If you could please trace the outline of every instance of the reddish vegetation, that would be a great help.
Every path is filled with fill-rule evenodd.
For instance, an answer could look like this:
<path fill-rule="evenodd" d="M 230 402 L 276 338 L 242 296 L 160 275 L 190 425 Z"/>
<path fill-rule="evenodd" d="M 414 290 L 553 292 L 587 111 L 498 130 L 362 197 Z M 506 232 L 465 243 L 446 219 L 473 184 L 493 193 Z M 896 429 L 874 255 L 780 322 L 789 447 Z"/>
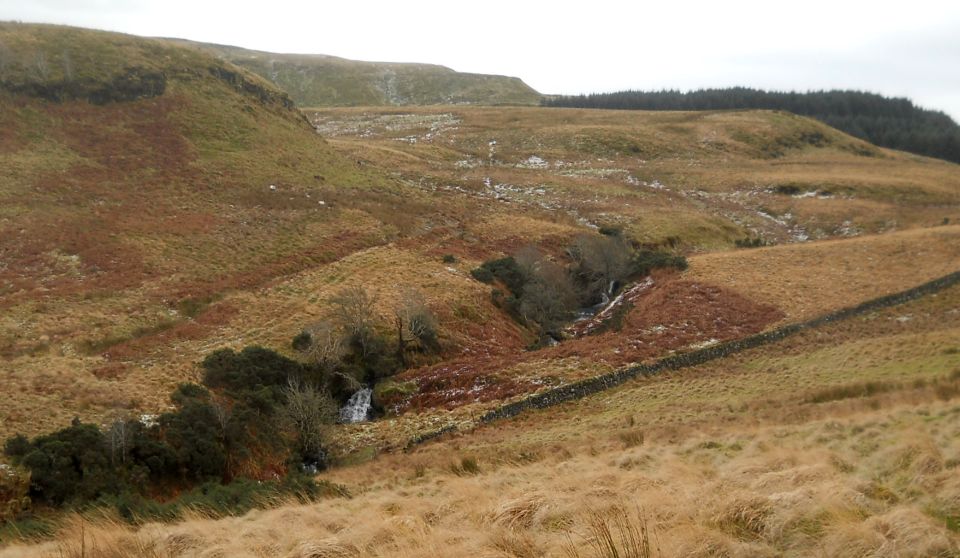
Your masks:
<path fill-rule="evenodd" d="M 154 349 L 164 347 L 177 340 L 201 339 L 207 337 L 215 327 L 228 323 L 239 311 L 236 307 L 225 302 L 213 305 L 195 319 L 182 321 L 164 329 L 111 346 L 103 353 L 104 357 L 117 361 L 134 360 L 147 354 Z"/>
<path fill-rule="evenodd" d="M 125 234 L 181 230 L 182 211 L 167 200 L 167 191 L 196 174 L 189 163 L 197 157 L 170 117 L 183 103 L 174 95 L 134 103 L 118 103 L 94 108 L 84 102 L 40 105 L 50 124 L 44 128 L 44 135 L 84 158 L 66 172 L 53 171 L 37 176 L 30 186 L 31 197 L 27 203 L 41 209 L 42 217 L 18 220 L 0 232 L 0 257 L 11 263 L 0 276 L 0 281 L 10 284 L 9 292 L 21 295 L 5 297 L 4 304 L 12 304 L 20 297 L 39 291 L 47 295 L 67 294 L 136 286 L 151 275 L 138 249 L 123 241 Z M 77 256 L 80 268 L 66 274 L 50 262 L 49 253 L 55 252 Z M 190 229 L 207 228 L 215 220 L 204 213 L 188 218 Z M 30 149 L 29 145 L 8 145 L 10 138 L 5 138 L 4 148 Z M 50 227 L 51 209 L 60 214 L 55 227 Z M 129 182 L 134 178 L 138 186 L 134 190 L 117 186 Z"/>
<path fill-rule="evenodd" d="M 695 344 L 713 340 L 720 342 L 759 332 L 766 326 L 783 318 L 783 312 L 772 306 L 757 303 L 733 291 L 711 285 L 676 279 L 667 276 L 654 279 L 654 285 L 632 301 L 633 307 L 625 317 L 620 331 L 613 331 L 571 340 L 549 350 L 552 357 L 586 356 L 614 366 L 638 362 Z"/>
<path fill-rule="evenodd" d="M 92 375 L 101 380 L 118 380 L 123 378 L 129 371 L 128 366 L 122 363 L 118 363 L 110 362 L 91 371 Z"/>
<path fill-rule="evenodd" d="M 505 377 L 499 372 L 514 362 L 529 342 L 520 327 L 504 315 L 479 323 L 468 316 L 457 317 L 455 309 L 452 313 L 443 312 L 438 317 L 441 323 L 452 324 L 460 334 L 462 349 L 460 355 L 438 364 L 406 371 L 399 374 L 397 379 L 401 381 L 415 380 L 419 387 L 418 393 L 403 401 L 391 402 L 397 411 L 436 407 L 453 408 L 466 402 L 487 401 L 508 397 L 534 390 L 533 385 L 528 382 Z"/>
<path fill-rule="evenodd" d="M 535 391 L 539 385 L 529 380 L 519 380 L 502 377 L 498 374 L 472 367 L 470 363 L 460 363 L 455 365 L 449 364 L 429 368 L 420 373 L 414 375 L 420 391 L 407 399 L 398 403 L 394 408 L 398 412 L 438 407 L 450 409 L 469 403 L 494 401 L 506 399 L 516 395 Z"/>
<path fill-rule="evenodd" d="M 318 239 L 319 243 L 291 255 L 277 258 L 247 270 L 227 275 L 208 281 L 197 281 L 193 284 L 181 284 L 171 295 L 176 298 L 200 298 L 218 294 L 231 290 L 247 289 L 268 286 L 274 280 L 313 267 L 336 261 L 352 253 L 371 247 L 376 241 L 349 231 L 344 231 L 331 238 Z"/>
<path fill-rule="evenodd" d="M 402 380 L 416 380 L 420 392 L 396 405 L 397 412 L 433 407 L 452 408 L 470 403 L 496 400 L 534 391 L 543 385 L 543 380 L 505 377 L 502 371 L 516 364 L 540 360 L 580 357 L 615 367 L 642 361 L 705 342 L 720 342 L 762 331 L 765 326 L 781 319 L 784 315 L 778 308 L 754 302 L 732 291 L 714 286 L 678 279 L 673 274 L 659 274 L 649 289 L 641 290 L 630 303 L 632 307 L 623 319 L 619 330 L 568 340 L 556 347 L 530 352 L 524 351 L 520 338 L 500 339 L 495 332 L 477 332 L 477 343 L 466 349 L 460 357 L 438 365 L 409 371 L 401 375 Z"/>

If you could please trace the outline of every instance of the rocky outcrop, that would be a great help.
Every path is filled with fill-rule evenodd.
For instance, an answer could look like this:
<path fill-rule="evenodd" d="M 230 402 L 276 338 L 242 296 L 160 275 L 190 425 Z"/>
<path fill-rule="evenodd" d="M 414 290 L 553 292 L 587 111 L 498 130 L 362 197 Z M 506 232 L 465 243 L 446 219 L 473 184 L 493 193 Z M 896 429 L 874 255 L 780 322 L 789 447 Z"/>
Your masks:
<path fill-rule="evenodd" d="M 18 82 L 10 81 L 0 81 L 0 88 L 13 93 L 47 100 L 53 102 L 62 102 L 70 100 L 85 100 L 93 104 L 101 105 L 113 102 L 131 101 L 160 96 L 166 91 L 167 79 L 163 73 L 139 67 L 130 67 L 106 80 L 84 78 L 49 81 L 42 80 Z"/>

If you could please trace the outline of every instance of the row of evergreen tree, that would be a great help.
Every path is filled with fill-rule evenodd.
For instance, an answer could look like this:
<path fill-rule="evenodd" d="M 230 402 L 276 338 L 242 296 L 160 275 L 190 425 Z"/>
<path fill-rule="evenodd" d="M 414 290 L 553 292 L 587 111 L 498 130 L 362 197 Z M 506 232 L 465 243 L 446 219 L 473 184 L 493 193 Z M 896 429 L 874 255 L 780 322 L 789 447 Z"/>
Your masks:
<path fill-rule="evenodd" d="M 646 110 L 733 110 L 756 109 L 782 110 L 814 118 L 854 136 L 881 146 L 956 162 L 960 162 L 960 126 L 945 113 L 916 107 L 909 99 L 885 97 L 874 93 L 846 90 L 817 91 L 804 93 L 767 91 L 741 87 L 718 89 L 704 89 L 687 92 L 675 90 L 649 91 L 631 91 L 545 98 L 541 101 L 542 106 L 588 108 Z"/>

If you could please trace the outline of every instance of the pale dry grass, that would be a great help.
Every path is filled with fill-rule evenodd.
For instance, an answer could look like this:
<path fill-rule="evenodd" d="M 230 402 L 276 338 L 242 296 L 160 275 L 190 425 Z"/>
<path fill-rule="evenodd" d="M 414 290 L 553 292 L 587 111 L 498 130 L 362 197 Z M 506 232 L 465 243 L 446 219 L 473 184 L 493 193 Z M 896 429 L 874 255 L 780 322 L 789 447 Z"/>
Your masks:
<path fill-rule="evenodd" d="M 406 289 L 421 291 L 428 306 L 442 316 L 446 343 L 456 346 L 469 346 L 489 340 L 465 336 L 464 329 L 473 323 L 458 325 L 457 310 L 480 323 L 510 321 L 491 306 L 487 287 L 469 277 L 470 263 L 444 264 L 437 259 L 426 259 L 411 251 L 388 246 L 358 252 L 339 261 L 294 275 L 286 281 L 256 290 L 231 293 L 217 303 L 241 310 L 227 322 L 212 326 L 200 336 L 169 336 L 132 359 L 120 359 L 120 377 L 98 377 L 96 372 L 117 359 L 81 354 L 74 340 L 60 340 L 39 354 L 19 356 L 2 362 L 5 384 L 22 395 L 0 401 L 0 436 L 19 431 L 31 434 L 52 430 L 67 423 L 74 415 L 103 420 L 118 414 L 166 409 L 168 392 L 179 382 L 197 380 L 196 363 L 220 347 L 240 348 L 257 344 L 289 351 L 289 341 L 307 325 L 331 316 L 333 307 L 328 300 L 349 285 L 363 285 L 376 297 L 379 320 L 385 326 L 391 323 L 393 309 Z M 0 317 L 0 325 L 23 336 L 43 337 L 42 332 L 56 322 L 73 331 L 82 331 L 80 313 L 91 308 L 86 303 L 69 312 L 59 309 L 30 313 L 31 306 L 24 306 Z M 106 319 L 113 306 L 90 313 L 90 319 Z"/>
<path fill-rule="evenodd" d="M 943 503 L 957 499 L 956 469 L 890 459 L 886 451 L 866 451 L 864 444 L 886 446 L 900 452 L 913 452 L 918 432 L 923 433 L 925 451 L 954 456 L 960 452 L 960 410 L 955 403 L 862 412 L 842 420 L 815 421 L 793 426 L 721 427 L 707 437 L 696 434 L 622 450 L 613 444 L 572 455 L 557 453 L 533 464 L 494 466 L 487 462 L 479 475 L 463 477 L 433 469 L 421 478 L 398 477 L 350 498 L 251 513 L 244 517 L 213 520 L 199 518 L 173 525 L 152 524 L 134 530 L 109 520 L 73 520 L 56 541 L 33 547 L 8 547 L 0 557 L 75 556 L 85 546 L 87 556 L 526 556 L 953 556 L 960 551 L 960 536 L 943 525 Z M 884 496 L 870 487 L 880 481 L 897 497 Z"/>
<path fill-rule="evenodd" d="M 730 287 L 756 300 L 772 304 L 787 313 L 784 321 L 798 321 L 820 315 L 826 310 L 849 306 L 960 270 L 960 226 L 946 226 L 930 229 L 911 230 L 876 236 L 698 255 L 693 257 L 685 277 Z"/>

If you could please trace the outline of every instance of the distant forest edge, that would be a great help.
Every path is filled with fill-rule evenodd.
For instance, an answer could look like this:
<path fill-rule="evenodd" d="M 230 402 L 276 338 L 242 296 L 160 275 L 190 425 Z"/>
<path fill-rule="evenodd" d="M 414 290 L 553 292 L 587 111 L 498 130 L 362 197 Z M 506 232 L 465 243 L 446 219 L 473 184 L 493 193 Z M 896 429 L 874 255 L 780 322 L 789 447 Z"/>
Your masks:
<path fill-rule="evenodd" d="M 918 108 L 907 98 L 890 98 L 867 92 L 838 90 L 801 93 L 795 92 L 774 92 L 740 87 L 723 89 L 707 89 L 685 92 L 673 90 L 653 91 L 628 91 L 585 95 L 544 97 L 541 106 L 586 108 L 645 110 L 731 110 L 758 109 L 781 110 L 814 118 L 828 125 L 876 145 L 960 163 L 960 126 L 944 112 Z"/>

